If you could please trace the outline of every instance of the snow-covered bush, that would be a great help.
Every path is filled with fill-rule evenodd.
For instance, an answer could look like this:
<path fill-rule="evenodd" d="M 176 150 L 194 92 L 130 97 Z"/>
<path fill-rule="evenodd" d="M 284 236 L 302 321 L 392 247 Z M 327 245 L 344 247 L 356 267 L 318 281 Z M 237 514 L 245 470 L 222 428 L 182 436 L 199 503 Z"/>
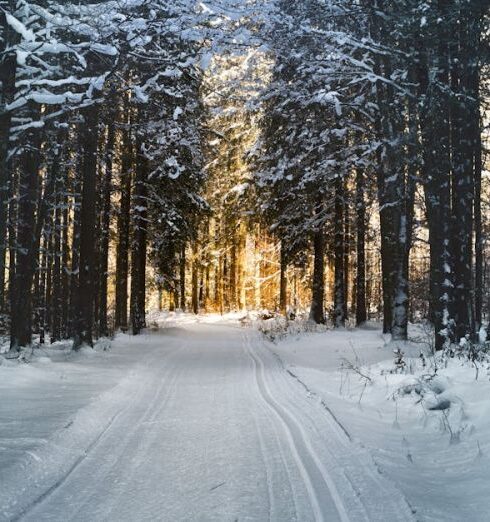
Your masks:
<path fill-rule="evenodd" d="M 272 317 L 263 318 L 259 315 L 257 319 L 252 322 L 252 326 L 263 334 L 269 341 L 274 342 L 291 335 L 297 335 L 303 333 L 327 331 L 327 327 L 324 325 L 320 325 L 310 321 L 307 315 L 299 315 L 291 319 L 275 313 Z"/>

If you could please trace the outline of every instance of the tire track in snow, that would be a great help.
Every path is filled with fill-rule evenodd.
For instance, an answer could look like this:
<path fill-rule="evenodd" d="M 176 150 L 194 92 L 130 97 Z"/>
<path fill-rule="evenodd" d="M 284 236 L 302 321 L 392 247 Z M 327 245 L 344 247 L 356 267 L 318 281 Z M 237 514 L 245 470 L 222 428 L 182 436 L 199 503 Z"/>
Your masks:
<path fill-rule="evenodd" d="M 281 438 L 279 432 L 283 430 L 282 426 L 278 426 L 278 422 L 271 421 L 271 429 L 273 430 L 275 446 L 276 447 L 280 457 L 280 461 L 285 471 L 291 493 L 291 498 L 294 510 L 294 520 L 298 522 L 298 504 L 299 506 L 296 488 L 291 472 L 291 464 L 286 457 L 285 450 L 284 437 Z M 263 412 L 269 415 L 270 411 L 269 405 L 262 401 L 261 408 Z M 261 394 L 257 379 L 254 378 L 256 388 L 260 397 Z M 277 520 L 277 518 L 273 518 L 274 509 L 273 508 L 270 520 Z M 247 354 L 253 365 L 253 359 Z M 273 506 L 275 507 L 276 503 L 274 500 Z M 288 440 L 285 444 L 289 445 Z"/>
<path fill-rule="evenodd" d="M 263 435 L 256 416 L 254 416 L 254 422 L 258 436 L 259 440 L 260 450 L 265 471 L 266 480 L 267 484 L 268 496 L 268 521 L 271 522 L 272 520 L 272 514 L 275 509 L 274 498 L 272 490 L 271 475 L 268 463 L 267 463 L 264 439 Z"/>
<path fill-rule="evenodd" d="M 167 367 L 167 373 L 160 377 L 160 384 L 157 388 L 151 401 L 151 406 L 146 409 L 141 419 L 133 423 L 133 427 L 127 436 L 124 445 L 124 450 L 120 453 L 128 455 L 128 449 L 132 450 L 133 458 L 138 455 L 145 455 L 155 439 L 159 437 L 159 433 L 155 431 L 145 433 L 143 439 L 140 432 L 142 428 L 161 423 L 157 419 L 162 416 L 165 409 L 176 390 L 179 379 L 183 372 L 183 368 Z M 126 492 L 122 491 L 117 496 L 113 497 L 102 518 L 104 520 L 111 520 L 111 514 L 119 499 Z M 153 503 L 147 506 L 148 511 L 152 513 L 151 517 L 156 520 L 162 511 L 161 506 L 156 496 Z M 140 467 L 146 465 L 142 458 L 139 463 L 131 472 L 136 473 Z M 117 465 L 117 460 L 112 467 L 103 476 L 107 476 L 113 468 Z M 169 355 L 173 355 L 180 350 L 175 350 Z M 90 504 L 90 499 L 86 502 Z"/>
<path fill-rule="evenodd" d="M 274 398 L 267 384 L 265 376 L 265 366 L 261 358 L 254 351 L 246 333 L 243 346 L 253 362 L 255 378 L 259 389 L 261 398 L 279 421 L 290 446 L 295 461 L 302 476 L 316 521 L 321 522 L 331 522 L 331 508 L 329 514 L 323 513 L 326 509 L 323 495 L 321 495 L 322 501 L 315 485 L 322 482 L 331 500 L 341 522 L 350 522 L 347 512 L 332 478 L 324 467 L 312 446 L 305 431 L 292 412 L 278 403 Z"/>
<path fill-rule="evenodd" d="M 289 484 L 289 489 L 291 493 L 292 506 L 294 510 L 294 520 L 298 521 L 298 502 L 296 489 L 292 478 L 290 466 L 285 454 L 284 441 L 284 437 L 281 438 L 279 432 L 282 426 L 278 426 L 278 423 L 270 419 L 270 407 L 262 400 L 260 406 L 261 410 L 266 416 L 270 422 L 270 428 L 273 432 L 273 450 L 277 449 L 278 454 Z M 259 437 L 260 447 L 263 461 L 266 471 L 269 501 L 269 522 L 279 520 L 278 515 L 280 512 L 280 507 L 277 503 L 274 496 L 273 472 L 270 468 L 270 463 L 267 457 L 269 453 L 266 446 L 266 439 L 263 434 L 257 414 L 253 413 L 254 420 Z M 250 359 L 254 373 L 254 381 L 257 392 L 261 398 L 261 391 L 257 380 L 255 377 L 255 371 L 256 365 L 247 350 L 245 355 Z"/>
<path fill-rule="evenodd" d="M 390 496 L 394 503 L 390 505 L 394 512 L 389 520 L 417 520 L 414 510 L 405 495 L 392 481 L 388 481 L 374 457 L 364 446 L 360 447 L 334 413 L 330 407 L 320 395 L 309 388 L 307 384 L 297 375 L 286 367 L 281 357 L 260 338 L 259 342 L 267 352 L 273 356 L 283 374 L 293 382 L 298 384 L 306 392 L 308 400 L 313 398 L 321 410 L 327 415 L 323 417 L 327 422 L 341 447 L 341 452 L 352 453 L 352 451 L 360 451 L 358 463 L 363 469 L 352 478 L 351 473 L 342 472 L 343 477 L 352 491 L 358 498 L 364 511 L 365 520 L 371 520 L 368 511 L 368 507 L 365 503 L 366 496 L 362 494 L 360 488 L 364 491 L 369 482 L 364 479 L 369 478 L 375 486 L 377 491 L 391 490 L 395 495 Z M 313 411 L 301 410 L 309 420 L 315 426 L 318 418 L 312 415 Z M 378 505 L 384 505 L 384 498 L 378 498 Z M 294 400 L 294 394 L 290 393 L 290 400 Z M 361 485 L 356 483 L 361 479 Z M 329 439 L 329 444 L 333 441 Z"/>

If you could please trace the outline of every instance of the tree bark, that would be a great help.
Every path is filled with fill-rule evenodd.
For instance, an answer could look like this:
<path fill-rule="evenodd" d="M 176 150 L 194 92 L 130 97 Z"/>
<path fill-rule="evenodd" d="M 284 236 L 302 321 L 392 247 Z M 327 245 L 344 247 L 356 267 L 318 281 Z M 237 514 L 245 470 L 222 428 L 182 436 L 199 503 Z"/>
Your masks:
<path fill-rule="evenodd" d="M 357 236 L 356 247 L 356 315 L 356 325 L 359 326 L 367 322 L 366 295 L 366 265 L 365 248 L 366 226 L 366 207 L 364 197 L 365 184 L 364 177 L 364 170 L 359 166 L 356 171 L 356 232 Z"/>
<path fill-rule="evenodd" d="M 280 285 L 279 308 L 282 315 L 287 316 L 287 267 L 288 265 L 287 260 L 286 249 L 284 245 L 284 240 L 282 240 L 280 248 Z"/>
<path fill-rule="evenodd" d="M 179 262 L 179 269 L 180 275 L 179 279 L 180 287 L 180 307 L 183 312 L 187 311 L 186 310 L 186 245 L 184 242 L 181 247 L 180 257 Z"/>
<path fill-rule="evenodd" d="M 79 274 L 81 223 L 81 212 L 82 184 L 77 172 L 73 181 L 73 190 L 74 194 L 73 203 L 73 215 L 71 253 L 71 262 L 69 282 L 70 286 L 69 292 L 70 294 L 69 299 L 70 303 L 68 320 L 67 337 L 74 337 L 77 309 L 79 288 Z M 79 147 L 79 151 L 78 171 L 83 170 L 83 160 L 81 148 Z"/>
<path fill-rule="evenodd" d="M 472 253 L 474 196 L 474 143 L 473 119 L 475 111 L 469 97 L 475 95 L 470 89 L 471 69 L 477 66 L 470 63 L 472 58 L 468 46 L 468 18 L 464 12 L 459 15 L 458 24 L 453 25 L 450 55 L 451 62 L 450 79 L 452 93 L 450 108 L 450 132 L 452 175 L 452 212 L 451 243 L 454 268 L 453 274 L 454 296 L 452 303 L 455 340 L 475 333 L 472 272 L 473 264 Z"/>
<path fill-rule="evenodd" d="M 5 312 L 5 281 L 7 242 L 8 218 L 8 201 L 12 192 L 11 181 L 11 163 L 9 159 L 10 145 L 11 111 L 6 111 L 6 106 L 14 100 L 16 89 L 17 58 L 12 46 L 18 42 L 19 36 L 7 23 L 4 10 L 0 10 L 0 27 L 2 27 L 2 39 L 0 43 L 0 84 L 1 88 L 0 97 L 0 313 Z M 8 0 L 6 8 L 12 13 L 15 9 L 15 0 Z"/>
<path fill-rule="evenodd" d="M 193 240 L 192 257 L 192 282 L 191 280 L 192 286 L 192 309 L 193 313 L 197 315 L 199 312 L 198 287 L 198 275 L 199 271 L 198 269 L 199 265 L 197 257 L 197 239 Z"/>
<path fill-rule="evenodd" d="M 69 258 L 69 254 L 70 242 L 69 238 L 70 218 L 68 196 L 67 194 L 66 177 L 65 182 L 63 198 L 63 220 L 62 243 L 62 262 L 61 266 L 62 270 L 61 280 L 62 290 L 62 317 L 61 321 L 62 325 L 62 337 L 65 338 L 68 336 L 68 319 L 70 295 Z"/>
<path fill-rule="evenodd" d="M 125 331 L 128 325 L 128 283 L 129 261 L 130 237 L 130 219 L 131 197 L 132 173 L 133 158 L 132 149 L 132 141 L 129 129 L 125 128 L 123 131 L 123 145 L 120 188 L 120 205 L 117 223 L 117 233 L 118 239 L 116 257 L 116 283 L 115 328 Z"/>
<path fill-rule="evenodd" d="M 138 147 L 138 157 L 134 187 L 133 204 L 133 220 L 134 224 L 132 253 L 131 258 L 132 267 L 131 274 L 131 301 L 130 310 L 132 330 L 133 335 L 139 334 L 146 325 L 145 300 L 146 300 L 146 266 L 147 244 L 147 188 L 148 164 L 140 143 Z"/>
<path fill-rule="evenodd" d="M 322 229 L 315 231 L 313 240 L 314 252 L 314 261 L 312 287 L 312 296 L 309 319 L 317 324 L 325 324 L 324 303 L 324 262 L 325 246 L 324 233 Z"/>
<path fill-rule="evenodd" d="M 51 318 L 51 326 L 50 330 L 51 338 L 51 342 L 55 342 L 61 340 L 62 313 L 62 288 L 61 265 L 61 253 L 62 215 L 62 195 L 61 193 L 62 187 L 58 172 L 54 174 L 57 178 L 55 182 L 54 206 L 53 247 L 52 280 L 52 295 Z"/>
<path fill-rule="evenodd" d="M 450 313 L 453 285 L 451 280 L 453 268 L 450 250 L 451 199 L 450 192 L 450 151 L 449 106 L 448 95 L 443 86 L 448 86 L 449 72 L 449 65 L 446 45 L 447 39 L 445 24 L 439 24 L 439 43 L 436 48 L 433 64 L 429 63 L 428 57 L 423 54 L 419 71 L 419 79 L 422 101 L 420 112 L 420 123 L 423 148 L 423 176 L 430 245 L 430 282 L 432 301 L 432 313 L 435 332 L 435 350 L 441 350 L 453 337 L 453 323 Z M 430 80 L 429 67 L 433 67 L 437 72 L 434 80 Z M 442 19 L 446 18 L 445 10 L 441 8 L 439 14 Z"/>
<path fill-rule="evenodd" d="M 335 327 L 344 327 L 346 318 L 345 313 L 346 308 L 345 305 L 346 296 L 345 279 L 345 235 L 344 231 L 345 227 L 344 222 L 345 218 L 344 213 L 345 208 L 344 203 L 345 196 L 344 189 L 344 180 L 339 176 L 335 181 L 335 201 L 334 246 L 335 267 L 334 270 L 334 323 Z"/>
<path fill-rule="evenodd" d="M 344 282 L 344 298 L 343 311 L 344 323 L 348 318 L 348 300 L 349 278 L 349 266 L 350 260 L 349 256 L 350 244 L 350 223 L 347 179 L 344 179 L 343 184 L 343 201 L 344 207 L 343 211 L 344 225 L 344 235 L 343 246 L 344 266 L 343 270 Z"/>
<path fill-rule="evenodd" d="M 483 294 L 484 284 L 483 272 L 484 254 L 483 245 L 484 247 L 482 220 L 481 200 L 482 190 L 482 149 L 481 130 L 479 102 L 473 116 L 474 155 L 474 163 L 475 175 L 474 173 L 475 185 L 474 214 L 475 230 L 475 331 L 478 332 L 482 325 Z M 479 80 L 477 74 L 473 88 L 478 100 Z"/>
<path fill-rule="evenodd" d="M 112 119 L 108 124 L 107 146 L 106 150 L 105 173 L 103 181 L 102 196 L 101 238 L 100 251 L 100 271 L 99 324 L 100 336 L 109 336 L 108 315 L 108 264 L 109 250 L 110 230 L 111 208 L 112 181 L 114 164 L 115 144 L 115 123 Z"/>
<path fill-rule="evenodd" d="M 96 185 L 97 171 L 98 123 L 98 110 L 95 105 L 84 110 L 84 125 L 81 131 L 84 156 L 83 162 L 82 177 L 83 182 L 81 204 L 81 215 L 79 277 L 79 287 L 76 301 L 77 305 L 73 346 L 75 351 L 84 345 L 93 346 L 92 332 L 93 326 L 93 313 L 95 282 L 95 267 L 94 263 L 95 251 L 94 233 L 96 222 L 96 203 L 97 189 Z"/>
<path fill-rule="evenodd" d="M 38 132 L 29 132 L 25 137 L 26 144 L 21 155 L 19 177 L 16 242 L 15 275 L 11 282 L 12 288 L 10 293 L 11 301 L 11 317 L 10 348 L 18 350 L 31 344 L 32 336 L 32 284 L 38 253 L 35 248 L 37 192 L 38 194 L 40 156 L 39 151 L 40 141 Z"/>

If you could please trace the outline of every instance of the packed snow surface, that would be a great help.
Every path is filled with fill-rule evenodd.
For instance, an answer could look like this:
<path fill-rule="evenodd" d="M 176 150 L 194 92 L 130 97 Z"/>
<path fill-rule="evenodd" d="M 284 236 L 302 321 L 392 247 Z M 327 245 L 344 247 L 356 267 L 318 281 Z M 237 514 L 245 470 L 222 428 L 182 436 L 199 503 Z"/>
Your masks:
<path fill-rule="evenodd" d="M 405 398 L 395 401 L 386 400 L 396 380 L 407 378 L 397 375 L 377 385 L 380 365 L 388 365 L 393 352 L 377 331 L 299 334 L 273 344 L 251 327 L 242 327 L 235 316 L 223 321 L 213 317 L 190 318 L 184 315 L 160 318 L 160 327 L 135 338 L 119 334 L 108 350 L 107 343 L 74 355 L 63 345 L 39 351 L 29 364 L 5 361 L 0 366 L 0 520 L 71 521 L 349 521 L 463 520 L 486 520 L 488 480 L 485 476 L 487 441 L 482 439 L 479 456 L 462 442 L 451 447 L 445 434 L 420 424 L 421 409 Z M 366 387 L 340 369 L 341 359 L 364 347 L 373 383 Z M 473 476 L 482 482 L 473 496 L 480 503 L 465 506 L 465 492 L 457 489 L 458 472 L 463 480 Z M 392 410 L 399 402 L 396 422 Z"/>

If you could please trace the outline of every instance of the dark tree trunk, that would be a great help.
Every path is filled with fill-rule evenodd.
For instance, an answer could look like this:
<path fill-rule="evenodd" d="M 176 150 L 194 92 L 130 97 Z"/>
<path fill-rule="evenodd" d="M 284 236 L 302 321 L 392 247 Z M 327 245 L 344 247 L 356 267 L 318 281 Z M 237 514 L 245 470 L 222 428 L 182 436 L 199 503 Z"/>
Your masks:
<path fill-rule="evenodd" d="M 131 259 L 132 263 L 131 280 L 131 307 L 130 305 L 132 331 L 133 335 L 139 334 L 146 325 L 145 303 L 146 295 L 146 264 L 147 242 L 147 187 L 148 165 L 147 161 L 140 146 L 138 148 L 138 159 L 134 186 L 133 205 L 133 218 L 134 226 L 132 252 Z"/>
<path fill-rule="evenodd" d="M 79 176 L 75 175 L 73 182 L 73 190 L 74 194 L 73 203 L 74 207 L 73 212 L 72 242 L 71 247 L 71 264 L 69 282 L 70 286 L 69 290 L 70 296 L 69 301 L 70 301 L 68 321 L 67 337 L 73 337 L 75 332 L 75 325 L 77 310 L 77 304 L 79 284 L 79 272 L 81 224 L 81 197 L 82 185 L 80 181 Z M 83 169 L 83 164 L 82 151 L 79 150 L 78 172 Z"/>
<path fill-rule="evenodd" d="M 179 273 L 180 295 L 180 307 L 183 312 L 187 311 L 186 310 L 186 244 L 184 243 L 181 248 L 179 259 Z"/>
<path fill-rule="evenodd" d="M 399 158 L 394 160 L 394 170 L 397 174 L 396 195 L 397 206 L 393 207 L 394 215 L 394 235 L 393 256 L 394 260 L 393 273 L 393 291 L 392 336 L 393 340 L 407 340 L 410 302 L 409 298 L 410 288 L 409 278 L 410 256 L 412 241 L 416 181 L 418 170 L 418 164 L 415 159 L 418 155 L 418 146 L 416 110 L 415 102 L 409 98 L 407 107 L 408 113 L 408 144 L 401 153 Z M 400 123 L 398 132 L 403 133 L 405 130 Z"/>
<path fill-rule="evenodd" d="M 453 217 L 451 231 L 452 247 L 454 296 L 452 316 L 455 324 L 454 332 L 456 341 L 466 335 L 473 335 L 475 331 L 472 271 L 473 266 L 472 251 L 474 196 L 474 139 L 473 122 L 475 112 L 474 103 L 469 97 L 475 95 L 470 89 L 469 80 L 472 68 L 478 66 L 470 64 L 470 51 L 468 47 L 468 28 L 467 17 L 463 14 L 458 21 L 458 26 L 454 25 L 454 32 L 451 44 L 451 73 L 450 78 L 452 91 L 450 136 L 452 171 L 452 213 Z"/>
<path fill-rule="evenodd" d="M 344 180 L 343 193 L 343 201 L 344 207 L 343 211 L 344 223 L 344 239 L 343 243 L 344 257 L 344 267 L 343 271 L 344 279 L 344 300 L 343 311 L 344 323 L 348 318 L 348 300 L 349 278 L 349 264 L 350 242 L 350 226 L 349 205 L 347 187 L 347 179 Z"/>
<path fill-rule="evenodd" d="M 22 152 L 19 167 L 19 180 L 16 242 L 15 276 L 11 282 L 12 288 L 10 293 L 11 299 L 11 324 L 10 347 L 18 350 L 31 344 L 32 334 L 32 285 L 38 252 L 35 248 L 37 192 L 38 194 L 40 156 L 39 151 L 39 135 L 36 131 L 26 134 L 25 139 L 28 144 Z"/>
<path fill-rule="evenodd" d="M 446 45 L 447 39 L 445 24 L 439 24 L 439 43 L 436 49 L 435 63 L 430 65 L 425 56 L 419 71 L 419 81 L 423 102 L 420 112 L 420 123 L 423 148 L 423 176 L 429 233 L 430 255 L 430 282 L 432 301 L 432 313 L 435 331 L 435 348 L 440 351 L 452 337 L 452 320 L 450 316 L 450 304 L 452 300 L 452 276 L 453 266 L 449 248 L 450 240 L 451 207 L 450 190 L 450 152 L 449 107 L 448 95 L 444 87 L 448 85 L 449 76 L 448 71 L 449 65 Z M 435 67 L 437 74 L 435 80 L 429 80 L 429 67 Z M 447 14 L 441 9 L 440 15 L 444 20 Z"/>
<path fill-rule="evenodd" d="M 62 242 L 62 258 L 61 267 L 62 271 L 61 275 L 62 297 L 62 317 L 61 321 L 62 329 L 62 337 L 65 338 L 68 336 L 68 321 L 69 313 L 70 291 L 69 262 L 69 254 L 70 242 L 69 237 L 70 219 L 69 206 L 67 194 L 66 177 L 63 196 L 63 219 Z"/>
<path fill-rule="evenodd" d="M 392 166 L 389 160 L 388 152 L 384 146 L 384 150 L 378 149 L 376 157 L 377 161 L 376 173 L 380 223 L 381 251 L 382 290 L 383 308 L 383 333 L 391 333 L 393 321 L 393 307 L 394 285 L 393 277 L 394 265 L 393 247 L 394 243 L 394 235 L 393 231 L 394 219 L 392 206 L 394 203 L 393 201 L 396 196 L 393 192 L 395 185 L 393 181 L 387 185 L 385 180 L 391 173 L 390 169 Z M 389 139 L 389 129 L 386 115 L 382 115 L 376 119 L 377 133 L 381 140 Z M 376 88 L 378 103 L 385 97 L 384 88 L 378 84 Z M 379 66 L 379 74 L 382 74 Z"/>
<path fill-rule="evenodd" d="M 179 256 L 176 254 L 174 254 L 175 274 L 173 285 L 174 310 L 177 310 L 180 306 L 180 282 L 177 277 L 177 273 L 179 269 L 179 260 L 178 262 Z"/>
<path fill-rule="evenodd" d="M 41 249 L 40 262 L 35 279 L 34 292 L 34 297 L 36 305 L 36 311 L 34 315 L 35 320 L 34 331 L 38 331 L 40 344 L 44 344 L 45 340 L 45 333 L 47 321 L 47 278 L 49 262 L 50 234 L 49 230 L 45 230 L 41 242 Z"/>
<path fill-rule="evenodd" d="M 232 227 L 231 241 L 230 260 L 230 280 L 229 284 L 230 296 L 230 310 L 237 310 L 237 247 L 236 226 L 233 222 Z"/>
<path fill-rule="evenodd" d="M 7 243 L 7 233 L 8 201 L 12 193 L 11 180 L 11 163 L 8 159 L 10 150 L 9 142 L 11 123 L 11 112 L 5 110 L 5 106 L 12 102 L 15 96 L 16 88 L 17 57 L 12 45 L 18 42 L 19 36 L 7 23 L 5 17 L 6 11 L 0 9 L 0 27 L 2 27 L 2 38 L 0 42 L 0 84 L 1 88 L 0 97 L 0 313 L 5 312 L 5 278 Z M 14 12 L 16 4 L 15 0 L 7 0 L 7 11 Z"/>
<path fill-rule="evenodd" d="M 192 310 L 195 315 L 199 313 L 198 286 L 198 274 L 199 266 L 197 256 L 197 240 L 194 240 L 193 244 L 192 253 Z"/>
<path fill-rule="evenodd" d="M 406 132 L 406 107 L 396 95 L 391 83 L 377 82 L 376 87 L 377 101 L 380 107 L 379 116 L 376 121 L 376 131 L 383 146 L 378 151 L 377 181 L 380 210 L 381 251 L 383 294 L 383 332 L 392 334 L 393 340 L 407 340 L 409 305 L 409 264 L 411 215 L 413 203 L 411 192 L 413 186 L 410 177 L 410 164 L 415 159 L 406 155 L 406 151 L 395 145 Z M 378 0 L 374 5 L 379 11 L 374 10 L 371 21 L 373 33 L 381 41 L 389 35 L 385 22 L 386 18 L 380 14 L 386 6 L 382 0 Z M 379 54 L 375 61 L 375 72 L 385 78 L 391 78 L 393 73 L 392 59 L 387 53 Z"/>
<path fill-rule="evenodd" d="M 365 248 L 366 226 L 366 207 L 364 197 L 365 186 L 364 173 L 362 168 L 358 167 L 356 173 L 356 230 L 357 236 L 356 247 L 356 264 L 357 268 L 356 275 L 356 326 L 364 324 L 367 320 L 366 297 L 366 265 Z"/>
<path fill-rule="evenodd" d="M 115 134 L 115 122 L 111 121 L 108 125 L 107 147 L 106 151 L 105 172 L 103 181 L 102 196 L 101 236 L 100 253 L 100 271 L 99 324 L 100 336 L 109 336 L 108 317 L 108 268 L 110 229 L 111 206 L 112 181 L 114 162 Z"/>
<path fill-rule="evenodd" d="M 379 81 L 376 85 L 376 97 L 380 110 L 375 122 L 376 132 L 382 145 L 377 152 L 377 181 L 380 221 L 383 304 L 383 333 L 392 333 L 395 339 L 406 339 L 405 316 L 408 317 L 408 292 L 403 290 L 405 284 L 403 263 L 405 250 L 404 244 L 405 238 L 402 233 L 407 225 L 404 211 L 405 197 L 405 174 L 399 151 L 394 149 L 394 144 L 404 132 L 402 117 L 403 108 L 397 100 L 392 85 Z M 371 18 L 371 28 L 373 35 L 381 41 L 388 36 L 385 17 L 381 14 L 386 7 L 384 0 L 378 0 L 372 5 Z M 393 70 L 390 55 L 380 54 L 375 57 L 375 72 L 381 77 L 390 78 Z"/>
<path fill-rule="evenodd" d="M 36 207 L 38 209 L 36 223 L 33 238 L 34 243 L 33 250 L 36 254 L 35 271 L 35 278 L 40 284 L 34 286 L 33 298 L 36 307 L 34 315 L 35 325 L 40 335 L 40 343 L 44 343 L 46 330 L 51 327 L 52 266 L 53 256 L 53 212 L 56 204 L 55 197 L 56 184 L 59 171 L 59 160 L 60 148 L 56 147 L 51 152 L 54 156 L 51 166 L 47 170 L 46 178 L 44 182 L 44 192 L 38 190 L 38 199 Z M 41 262 L 37 261 L 40 256 Z M 43 244 L 41 249 L 41 240 Z"/>
<path fill-rule="evenodd" d="M 83 345 L 93 346 L 92 332 L 93 326 L 94 288 L 96 275 L 94 262 L 95 252 L 94 234 L 96 223 L 96 203 L 97 189 L 96 185 L 97 169 L 98 123 L 98 108 L 94 106 L 84 110 L 85 121 L 81 130 L 84 157 L 83 161 L 82 176 L 81 222 L 80 239 L 79 286 L 76 300 L 77 304 L 74 337 L 74 349 L 78 349 Z"/>
<path fill-rule="evenodd" d="M 205 272 L 202 266 L 199 275 L 199 294 L 198 298 L 199 308 L 204 308 L 205 306 L 204 299 L 204 295 L 205 287 L 204 289 L 205 283 L 204 278 Z"/>
<path fill-rule="evenodd" d="M 325 244 L 324 233 L 322 229 L 315 231 L 313 240 L 314 252 L 314 261 L 312 287 L 312 297 L 309 318 L 312 321 L 318 324 L 325 324 L 324 305 L 324 270 L 325 262 L 324 258 L 325 252 Z"/>
<path fill-rule="evenodd" d="M 226 249 L 223 255 L 223 259 L 222 282 L 221 286 L 222 290 L 221 295 L 222 295 L 222 299 L 224 310 L 229 311 L 229 282 L 228 255 Z"/>
<path fill-rule="evenodd" d="M 9 276 L 8 295 L 9 302 L 11 305 L 13 298 L 14 287 L 16 264 L 16 243 L 17 239 L 16 236 L 17 232 L 16 227 L 18 211 L 18 202 L 16 197 L 12 197 L 9 204 L 8 213 L 8 235 L 9 257 L 9 263 L 8 272 Z M 12 171 L 11 186 L 12 195 L 17 194 L 19 181 L 18 171 Z"/>
<path fill-rule="evenodd" d="M 51 338 L 51 342 L 55 342 L 61 340 L 62 321 L 62 280 L 61 271 L 62 217 L 62 192 L 61 180 L 59 178 L 59 172 L 56 172 L 57 179 L 55 181 L 54 209 L 53 236 L 53 251 L 52 274 L 52 295 L 51 318 L 51 326 L 50 330 Z"/>
<path fill-rule="evenodd" d="M 42 327 L 40 335 L 40 342 L 44 344 L 46 333 L 50 331 L 52 326 L 52 318 L 53 276 L 53 220 L 52 209 L 50 209 L 46 221 L 46 226 L 47 230 L 46 237 L 46 248 L 45 292 L 41 299 L 42 322 L 41 323 Z"/>
<path fill-rule="evenodd" d="M 115 316 L 115 329 L 127 330 L 128 312 L 128 277 L 129 261 L 130 235 L 130 219 L 131 197 L 132 171 L 133 160 L 132 147 L 132 139 L 129 131 L 126 127 L 123 132 L 123 145 L 120 194 L 120 205 L 117 223 L 117 235 L 118 239 L 116 257 L 116 293 Z"/>
<path fill-rule="evenodd" d="M 345 313 L 346 290 L 345 285 L 345 228 L 344 223 L 345 219 L 344 212 L 344 180 L 340 177 L 335 180 L 335 212 L 334 235 L 334 254 L 335 260 L 334 267 L 335 271 L 334 276 L 334 323 L 335 327 L 344 327 L 346 318 Z"/>
<path fill-rule="evenodd" d="M 287 259 L 286 250 L 284 246 L 284 242 L 282 240 L 280 250 L 280 285 L 279 308 L 282 315 L 287 316 L 287 268 L 288 264 Z"/>
<path fill-rule="evenodd" d="M 474 204 L 475 240 L 475 329 L 478 333 L 482 325 L 483 293 L 484 285 L 483 272 L 484 252 L 483 248 L 484 244 L 483 236 L 482 223 L 481 195 L 482 189 L 482 147 L 479 103 L 473 115 L 474 156 L 475 197 Z M 474 79 L 475 83 L 473 87 L 475 93 L 478 94 L 479 84 L 478 74 Z"/>

